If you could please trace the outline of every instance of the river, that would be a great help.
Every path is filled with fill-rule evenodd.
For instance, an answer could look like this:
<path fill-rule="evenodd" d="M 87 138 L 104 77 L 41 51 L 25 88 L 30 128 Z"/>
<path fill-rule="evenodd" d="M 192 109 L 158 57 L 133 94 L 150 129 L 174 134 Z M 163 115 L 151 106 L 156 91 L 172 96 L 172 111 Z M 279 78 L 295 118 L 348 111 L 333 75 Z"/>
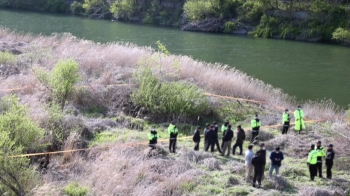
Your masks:
<path fill-rule="evenodd" d="M 300 100 L 317 100 L 330 98 L 339 105 L 346 106 L 350 103 L 350 48 L 332 45 L 297 42 L 229 35 L 185 32 L 178 29 L 109 21 L 105 20 L 96 20 L 66 15 L 60 15 L 19 11 L 0 10 L 0 26 L 19 31 L 48 35 L 55 32 L 69 32 L 75 36 L 99 42 L 130 42 L 142 46 L 156 47 L 156 41 L 160 40 L 168 49 L 171 53 L 191 56 L 196 59 L 211 62 L 218 62 L 232 66 L 252 76 L 281 89 L 285 92 L 296 97 Z"/>

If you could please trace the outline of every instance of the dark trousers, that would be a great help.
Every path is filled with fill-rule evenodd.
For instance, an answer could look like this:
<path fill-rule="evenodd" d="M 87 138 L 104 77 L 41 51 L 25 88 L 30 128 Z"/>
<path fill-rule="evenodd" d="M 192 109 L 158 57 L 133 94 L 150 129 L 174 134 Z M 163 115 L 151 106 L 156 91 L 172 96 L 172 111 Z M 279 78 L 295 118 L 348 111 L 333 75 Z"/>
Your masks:
<path fill-rule="evenodd" d="M 149 146 L 152 150 L 156 149 L 156 144 L 149 144 Z"/>
<path fill-rule="evenodd" d="M 332 173 L 331 168 L 332 170 L 333 163 L 326 163 L 327 171 L 327 178 L 330 179 L 332 178 Z"/>
<path fill-rule="evenodd" d="M 215 144 L 220 154 L 222 152 L 219 144 L 219 140 L 217 139 L 216 138 Z M 222 147 L 223 149 L 223 146 Z"/>
<path fill-rule="evenodd" d="M 313 181 L 315 176 L 317 175 L 317 164 L 309 164 L 310 179 Z"/>
<path fill-rule="evenodd" d="M 242 149 L 243 144 L 242 143 L 238 143 L 236 142 L 233 147 L 233 149 L 232 154 L 235 155 L 236 149 L 238 146 L 240 150 L 240 154 L 238 155 L 242 155 L 243 147 Z"/>
<path fill-rule="evenodd" d="M 169 147 L 169 151 L 175 153 L 176 151 L 176 145 L 177 139 L 170 139 Z"/>
<path fill-rule="evenodd" d="M 214 152 L 215 144 L 215 142 L 209 142 L 211 143 L 208 142 L 205 148 L 205 151 L 208 151 L 209 147 L 210 147 L 212 154 Z"/>
<path fill-rule="evenodd" d="M 254 166 L 254 171 L 253 184 L 257 183 L 255 182 L 258 181 L 258 184 L 261 185 L 262 177 L 263 173 L 263 169 L 262 165 L 258 165 L 260 166 Z"/>
<path fill-rule="evenodd" d="M 316 175 L 317 177 L 317 171 L 319 176 L 321 179 L 322 177 L 322 162 L 317 162 L 317 168 Z"/>
<path fill-rule="evenodd" d="M 255 132 L 252 132 L 251 143 L 253 143 L 259 134 L 256 130 Z"/>
<path fill-rule="evenodd" d="M 199 146 L 200 142 L 195 142 L 194 150 L 197 151 L 199 151 Z"/>
<path fill-rule="evenodd" d="M 282 131 L 282 134 L 287 134 L 289 129 L 289 125 L 290 127 L 289 123 L 284 123 Z"/>

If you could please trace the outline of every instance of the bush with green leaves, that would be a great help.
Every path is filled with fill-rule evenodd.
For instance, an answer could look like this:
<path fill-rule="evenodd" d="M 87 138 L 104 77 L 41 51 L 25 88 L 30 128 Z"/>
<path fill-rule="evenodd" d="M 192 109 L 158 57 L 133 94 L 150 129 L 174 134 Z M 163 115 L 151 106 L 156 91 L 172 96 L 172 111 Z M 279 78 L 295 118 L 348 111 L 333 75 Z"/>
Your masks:
<path fill-rule="evenodd" d="M 259 24 L 254 32 L 254 36 L 259 37 L 267 38 L 271 38 L 272 37 L 278 33 L 278 27 L 280 23 L 277 18 L 271 17 L 272 16 L 263 15 L 261 18 L 260 24 Z"/>
<path fill-rule="evenodd" d="M 64 192 L 66 194 L 69 196 L 83 196 L 87 195 L 89 190 L 87 189 L 89 188 L 80 185 L 76 182 L 71 182 L 73 183 L 70 183 L 65 187 Z"/>
<path fill-rule="evenodd" d="M 75 1 L 71 4 L 70 9 L 70 11 L 74 14 L 80 14 L 85 12 L 85 9 L 83 8 L 83 4 L 79 2 Z"/>
<path fill-rule="evenodd" d="M 152 73 L 152 69 L 148 67 L 144 67 L 139 69 L 133 76 L 134 80 L 139 87 L 133 92 L 131 97 L 134 104 L 144 107 L 149 111 L 156 114 L 161 114 L 177 116 L 187 116 L 191 117 L 203 114 L 208 109 L 209 105 L 208 99 L 198 87 L 184 82 L 162 82 Z"/>
<path fill-rule="evenodd" d="M 184 12 L 189 19 L 193 21 L 196 21 L 212 17 L 217 17 L 219 14 L 218 10 L 220 9 L 220 0 L 187 0 L 183 7 Z"/>
<path fill-rule="evenodd" d="M 224 33 L 232 33 L 232 31 L 236 30 L 238 27 L 238 22 L 235 22 L 229 21 L 225 23 L 224 26 Z"/>
<path fill-rule="evenodd" d="M 117 18 L 122 18 L 128 20 L 132 19 L 132 18 L 136 12 L 137 13 L 139 9 L 138 8 L 135 0 L 117 0 L 111 5 L 110 10 L 114 15 Z"/>
<path fill-rule="evenodd" d="M 80 79 L 79 70 L 79 66 L 77 62 L 72 59 L 66 60 L 59 60 L 53 70 L 49 73 L 41 69 L 37 68 L 34 71 L 39 80 L 50 89 L 53 100 L 60 105 L 62 110 L 64 109 L 66 103 L 70 97 L 73 91 L 73 87 Z"/>
<path fill-rule="evenodd" d="M 26 157 L 11 158 L 11 156 L 23 154 L 38 147 L 43 137 L 43 130 L 33 121 L 29 117 L 26 107 L 20 104 L 18 98 L 13 95 L 3 97 L 0 103 L 0 185 L 1 183 L 0 189 L 18 195 L 25 195 L 30 189 L 34 187 L 37 179 L 36 173 L 33 168 L 29 165 L 30 160 Z"/>
<path fill-rule="evenodd" d="M 332 39 L 340 42 L 350 44 L 350 30 L 349 30 L 342 28 L 337 28 L 332 34 Z"/>
<path fill-rule="evenodd" d="M 0 64 L 1 64 L 15 63 L 16 61 L 16 57 L 15 55 L 11 53 L 6 51 L 4 52 L 0 51 Z"/>

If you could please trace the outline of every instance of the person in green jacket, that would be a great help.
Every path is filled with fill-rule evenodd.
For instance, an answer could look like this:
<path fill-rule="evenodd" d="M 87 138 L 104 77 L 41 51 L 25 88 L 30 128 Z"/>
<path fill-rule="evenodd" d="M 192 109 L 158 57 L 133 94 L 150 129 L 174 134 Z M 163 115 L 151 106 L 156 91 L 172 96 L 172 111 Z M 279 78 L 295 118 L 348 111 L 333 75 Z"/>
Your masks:
<path fill-rule="evenodd" d="M 157 140 L 159 137 L 157 133 L 157 132 L 153 126 L 151 130 L 148 134 L 149 143 L 149 147 L 151 147 L 153 149 L 155 149 L 157 144 Z"/>
<path fill-rule="evenodd" d="M 170 136 L 169 139 L 170 140 L 169 143 L 169 151 L 172 153 L 176 153 L 176 146 L 178 131 L 178 129 L 175 124 L 173 120 L 168 127 L 168 132 Z"/>
<path fill-rule="evenodd" d="M 322 159 L 324 159 L 326 155 L 326 151 L 325 148 L 321 145 L 321 141 L 318 141 L 316 146 L 315 149 L 317 152 L 317 170 L 320 178 L 324 177 L 322 175 Z M 316 174 L 317 176 L 317 173 Z"/>
<path fill-rule="evenodd" d="M 295 123 L 295 130 L 299 132 L 299 135 L 300 133 L 304 128 L 305 130 L 304 117 L 304 113 L 300 105 L 299 105 L 297 109 L 297 111 L 296 109 L 294 113 Z"/>
<path fill-rule="evenodd" d="M 229 124 L 229 122 L 230 121 L 226 120 L 225 124 L 222 125 L 221 130 L 223 136 L 224 136 Z M 223 147 L 223 143 L 224 145 L 223 137 L 222 139 L 221 150 Z"/>
<path fill-rule="evenodd" d="M 307 164 L 309 168 L 310 176 L 311 181 L 314 181 L 314 179 L 317 174 L 317 157 L 318 153 L 315 149 L 315 145 L 313 144 L 312 143 L 311 147 L 310 151 L 309 151 Z"/>
<path fill-rule="evenodd" d="M 289 129 L 290 123 L 290 119 L 289 110 L 287 109 L 285 109 L 285 111 L 282 116 L 282 123 L 283 125 L 282 134 L 287 134 Z"/>
<path fill-rule="evenodd" d="M 258 118 L 258 114 L 256 114 L 253 120 L 251 120 L 252 133 L 251 142 L 252 143 L 254 143 L 256 139 L 259 134 L 259 130 L 261 125 L 260 119 Z"/>

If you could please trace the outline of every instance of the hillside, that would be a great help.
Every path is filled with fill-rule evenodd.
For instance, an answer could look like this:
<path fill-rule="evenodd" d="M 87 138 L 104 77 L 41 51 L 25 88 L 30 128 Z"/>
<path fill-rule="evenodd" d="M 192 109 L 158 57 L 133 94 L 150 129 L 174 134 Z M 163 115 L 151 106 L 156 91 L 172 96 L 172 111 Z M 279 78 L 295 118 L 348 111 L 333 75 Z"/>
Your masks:
<path fill-rule="evenodd" d="M 349 165 L 349 124 L 348 113 L 340 109 L 330 101 L 302 103 L 307 119 L 307 130 L 301 135 L 294 134 L 293 127 L 288 135 L 281 135 L 280 126 L 282 111 L 286 108 L 293 110 L 299 104 L 292 98 L 282 92 L 233 68 L 218 64 L 210 64 L 193 60 L 189 57 L 172 55 L 160 42 L 158 51 L 129 44 L 110 43 L 101 44 L 79 39 L 68 34 L 51 35 L 47 37 L 15 33 L 1 28 L 0 33 L 0 78 L 1 118 L 0 123 L 1 145 L 0 172 L 5 177 L 0 178 L 0 192 L 4 195 L 15 195 L 6 182 L 19 189 L 19 184 L 26 195 L 74 195 L 74 191 L 78 191 L 81 195 L 301 195 L 349 195 L 350 180 Z M 271 151 L 279 145 L 286 156 L 281 169 L 281 176 L 268 177 L 264 180 L 262 189 L 257 189 L 244 182 L 244 156 L 223 157 L 216 153 L 202 152 L 203 141 L 198 152 L 194 152 L 191 135 L 197 124 L 203 125 L 208 122 L 230 120 L 233 126 L 241 124 L 246 131 L 248 139 L 250 134 L 250 119 L 258 112 L 263 125 L 260 140 L 266 143 L 267 150 Z M 306 159 L 310 144 L 319 140 L 325 145 L 333 142 L 336 153 L 333 180 L 315 178 L 315 183 L 309 180 Z M 77 81 L 72 88 L 71 94 L 62 102 L 55 94 L 66 81 L 56 77 L 57 68 L 64 63 L 77 66 Z M 180 130 L 177 154 L 169 154 L 167 149 L 168 141 L 167 126 L 171 120 L 175 120 Z M 4 142 L 8 135 L 22 138 L 13 131 L 27 130 L 41 132 L 34 140 L 15 141 L 23 145 L 19 147 L 10 142 Z M 147 145 L 147 134 L 151 126 L 155 126 L 161 136 L 158 150 L 150 155 Z M 58 151 L 67 149 L 66 153 L 17 158 L 6 158 L 20 154 Z M 19 99 L 19 103 L 13 98 L 7 96 L 14 93 Z M 22 166 L 15 169 L 4 163 Z M 148 91 L 154 83 L 157 89 Z M 22 107 L 28 108 L 28 114 L 23 112 Z M 158 97 L 171 101 L 158 101 Z M 152 98 L 144 99 L 143 94 Z M 69 150 L 86 149 L 74 152 Z M 72 68 L 67 74 L 75 72 Z M 248 144 L 247 140 L 244 146 L 244 151 Z M 15 124 L 11 119 L 18 119 Z M 20 118 L 13 114 L 25 116 Z M 26 173 L 21 172 L 24 166 Z M 254 152 L 259 148 L 255 145 Z"/>

